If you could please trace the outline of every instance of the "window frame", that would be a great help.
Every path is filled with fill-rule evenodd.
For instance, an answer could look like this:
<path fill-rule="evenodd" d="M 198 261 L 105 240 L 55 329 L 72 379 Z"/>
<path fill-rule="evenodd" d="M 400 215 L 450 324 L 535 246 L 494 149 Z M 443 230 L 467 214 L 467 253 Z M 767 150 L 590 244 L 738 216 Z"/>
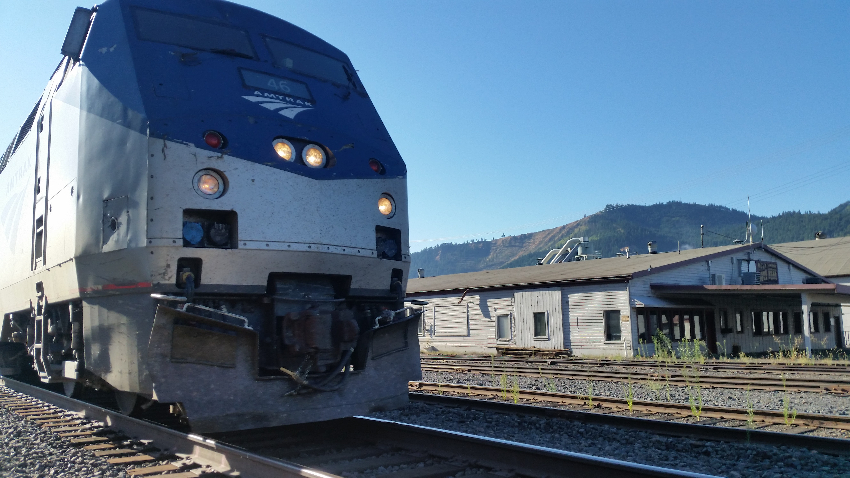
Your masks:
<path fill-rule="evenodd" d="M 618 343 L 623 341 L 623 328 L 621 322 L 622 313 L 619 309 L 603 310 L 603 333 L 604 341 L 608 343 Z M 614 336 L 609 333 L 609 317 L 616 312 L 616 320 L 618 331 L 618 338 L 609 338 L 609 335 Z"/>
<path fill-rule="evenodd" d="M 277 69 L 286 71 L 325 82 L 328 82 L 341 87 L 349 88 L 358 93 L 362 91 L 362 84 L 352 64 L 334 57 L 303 45 L 299 44 L 266 34 L 261 34 L 263 43 L 272 59 L 271 65 Z M 292 68 L 279 64 L 275 52 L 269 42 L 270 40 L 288 44 L 314 54 L 319 55 L 339 63 L 343 67 L 347 77 L 346 83 L 341 83 L 334 79 L 319 76 L 313 72 L 308 72 L 303 70 Z"/>
<path fill-rule="evenodd" d="M 512 316 L 511 312 L 506 314 L 496 314 L 495 333 L 495 338 L 498 343 L 505 343 L 510 342 L 513 338 Z M 507 335 L 508 337 L 505 339 L 500 337 L 499 331 L 500 333 L 499 318 L 502 317 L 507 317 L 508 321 L 507 326 L 508 326 Z"/>
<path fill-rule="evenodd" d="M 550 339 L 549 322 L 549 314 L 547 310 L 542 312 L 532 312 L 532 334 L 533 340 L 545 341 Z M 537 320 L 538 314 L 543 314 L 545 327 L 545 335 L 537 335 Z"/>
<path fill-rule="evenodd" d="M 180 18 L 240 32 L 244 34 L 249 46 L 251 50 L 251 58 L 242 55 L 248 55 L 235 49 L 233 51 L 238 53 L 240 58 L 256 61 L 259 59 L 250 31 L 242 28 L 236 27 L 230 24 L 210 20 L 212 19 L 188 15 L 145 7 L 137 6 L 131 6 L 131 14 L 133 22 L 134 31 L 138 41 L 150 42 L 187 48 L 191 50 L 216 53 L 215 48 L 201 48 L 184 44 L 165 41 L 158 39 L 145 38 L 142 33 L 136 12 L 145 11 L 157 14 Z"/>
<path fill-rule="evenodd" d="M 735 333 L 739 334 L 743 334 L 745 331 L 745 324 L 744 313 L 743 309 L 735 309 Z"/>
<path fill-rule="evenodd" d="M 727 308 L 718 308 L 718 316 L 720 327 L 720 333 L 724 335 L 733 333 L 733 329 L 730 325 L 730 316 Z"/>
<path fill-rule="evenodd" d="M 762 312 L 764 311 L 752 309 L 751 308 L 750 312 L 752 331 L 752 336 L 760 336 L 764 335 L 764 331 L 762 329 Z"/>

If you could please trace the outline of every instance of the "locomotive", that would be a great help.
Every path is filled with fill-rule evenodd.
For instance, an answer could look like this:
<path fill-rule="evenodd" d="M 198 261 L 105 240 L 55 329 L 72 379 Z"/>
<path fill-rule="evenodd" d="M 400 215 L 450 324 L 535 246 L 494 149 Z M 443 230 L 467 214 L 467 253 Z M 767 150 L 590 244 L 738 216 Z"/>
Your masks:
<path fill-rule="evenodd" d="M 403 303 L 409 265 L 406 167 L 347 55 L 321 39 L 287 22 L 254 9 L 219 0 L 107 0 L 92 9 L 76 8 L 62 48 L 63 57 L 33 110 L 0 159 L 0 311 L 0 374 L 11 377 L 35 376 L 75 397 L 88 387 L 113 392 L 122 411 L 132 413 L 155 403 L 166 404 L 185 418 L 194 432 L 217 431 L 317 421 L 400 407 L 407 403 L 407 381 L 420 379 L 417 312 Z"/>

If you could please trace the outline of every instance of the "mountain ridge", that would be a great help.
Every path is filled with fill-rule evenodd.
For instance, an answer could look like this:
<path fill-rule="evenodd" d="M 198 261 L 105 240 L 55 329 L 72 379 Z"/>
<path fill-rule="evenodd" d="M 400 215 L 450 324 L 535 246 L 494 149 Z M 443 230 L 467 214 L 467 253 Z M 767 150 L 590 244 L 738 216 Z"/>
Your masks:
<path fill-rule="evenodd" d="M 647 206 L 610 204 L 603 210 L 562 226 L 514 236 L 456 244 L 445 243 L 412 253 L 411 276 L 420 268 L 429 276 L 533 265 L 551 249 L 560 248 L 571 237 L 587 237 L 592 251 L 600 251 L 603 257 L 611 257 L 628 248 L 631 253 L 643 254 L 647 252 L 647 242 L 655 241 L 659 251 L 671 251 L 700 247 L 701 241 L 706 247 L 731 244 L 733 239 L 744 240 L 748 213 L 721 206 L 672 201 Z M 766 243 L 771 244 L 813 239 L 816 231 L 823 231 L 827 237 L 850 236 L 850 200 L 825 213 L 791 211 L 768 217 L 752 216 L 752 223 L 757 227 L 755 240 L 759 240 L 761 230 L 757 226 L 764 225 Z M 700 239 L 700 225 L 704 225 L 705 235 Z"/>

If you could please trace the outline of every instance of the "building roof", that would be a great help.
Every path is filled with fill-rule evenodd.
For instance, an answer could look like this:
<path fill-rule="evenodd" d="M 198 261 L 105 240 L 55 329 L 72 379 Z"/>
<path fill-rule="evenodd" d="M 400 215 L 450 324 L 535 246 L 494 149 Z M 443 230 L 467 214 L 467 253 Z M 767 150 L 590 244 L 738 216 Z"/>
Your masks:
<path fill-rule="evenodd" d="M 651 291 L 662 296 L 696 294 L 700 295 L 709 294 L 719 295 L 740 294 L 752 295 L 757 294 L 780 295 L 798 295 L 802 293 L 814 293 L 830 295 L 839 294 L 850 295 L 850 286 L 846 285 L 830 283 L 822 284 L 773 284 L 751 285 L 706 285 L 660 284 L 650 284 Z"/>
<path fill-rule="evenodd" d="M 771 245 L 770 247 L 796 262 L 801 264 L 823 276 L 827 277 L 850 276 L 850 237 L 803 241 Z"/>
<path fill-rule="evenodd" d="M 724 256 L 735 252 L 761 248 L 762 244 L 747 244 L 685 250 L 680 252 L 634 255 L 629 258 L 621 257 L 504 269 L 419 278 L 412 278 L 408 281 L 407 292 L 409 296 L 429 292 L 482 289 L 507 288 L 544 287 L 573 282 L 626 281 L 635 277 L 684 265 L 690 262 L 709 260 L 717 256 Z"/>

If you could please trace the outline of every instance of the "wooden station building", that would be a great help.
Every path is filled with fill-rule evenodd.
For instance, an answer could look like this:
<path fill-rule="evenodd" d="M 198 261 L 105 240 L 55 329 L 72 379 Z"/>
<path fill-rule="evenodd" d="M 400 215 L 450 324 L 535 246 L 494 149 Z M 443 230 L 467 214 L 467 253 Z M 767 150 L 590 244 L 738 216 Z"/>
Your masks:
<path fill-rule="evenodd" d="M 798 349 L 830 349 L 849 345 L 844 332 L 850 328 L 846 307 L 842 315 L 842 304 L 850 304 L 850 285 L 835 283 L 783 249 L 756 243 L 495 270 L 411 279 L 407 282 L 407 297 L 427 301 L 420 328 L 420 343 L 423 350 L 460 353 L 489 352 L 514 348 L 569 352 L 575 355 L 654 355 L 653 335 L 664 334 L 675 348 L 685 341 L 702 340 L 709 352 L 727 355 Z"/>

